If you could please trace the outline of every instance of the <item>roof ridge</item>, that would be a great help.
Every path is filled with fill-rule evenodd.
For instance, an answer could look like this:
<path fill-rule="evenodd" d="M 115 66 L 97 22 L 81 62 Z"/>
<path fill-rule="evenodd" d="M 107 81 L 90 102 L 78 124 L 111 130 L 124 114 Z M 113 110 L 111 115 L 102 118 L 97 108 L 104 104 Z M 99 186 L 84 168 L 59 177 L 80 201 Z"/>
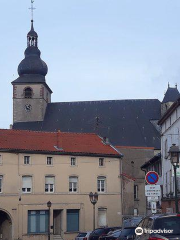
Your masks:
<path fill-rule="evenodd" d="M 83 103 L 88 102 L 86 103 L 93 102 L 114 102 L 118 101 L 116 102 L 121 101 L 147 101 L 158 100 L 159 102 L 159 99 L 155 98 L 146 99 L 147 98 L 143 99 L 117 99 L 101 100 L 88 100 L 82 101 L 84 100 L 74 101 L 69 101 L 65 102 L 67 101 L 61 102 L 52 102 L 48 104 L 52 104 L 50 105 L 54 104 L 65 103 L 63 104 L 67 103 L 73 103 L 71 104 L 76 103 Z"/>
<path fill-rule="evenodd" d="M 20 132 L 26 132 L 35 133 L 50 134 L 48 133 L 53 134 L 57 134 L 58 131 L 53 132 L 45 131 L 38 131 L 28 130 L 12 129 L 1 129 L 0 127 L 0 132 L 1 130 L 5 131 Z M 59 132 L 60 133 L 60 134 L 64 134 L 79 135 L 94 135 L 99 136 L 95 133 L 86 133 L 70 132 Z"/>

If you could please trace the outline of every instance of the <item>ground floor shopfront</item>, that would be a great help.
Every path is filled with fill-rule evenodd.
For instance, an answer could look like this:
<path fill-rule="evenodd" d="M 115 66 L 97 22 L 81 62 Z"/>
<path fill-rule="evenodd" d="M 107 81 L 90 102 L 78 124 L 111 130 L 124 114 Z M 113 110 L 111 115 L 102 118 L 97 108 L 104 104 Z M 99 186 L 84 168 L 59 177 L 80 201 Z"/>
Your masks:
<path fill-rule="evenodd" d="M 79 231 L 91 231 L 93 228 L 93 211 L 92 204 L 90 203 L 88 194 L 84 194 L 82 195 L 73 195 L 69 196 L 65 195 L 43 196 L 37 196 L 27 195 L 20 198 L 17 196 L 0 196 L 0 239 L 7 240 L 27 240 L 31 239 L 36 240 L 47 240 L 48 236 L 49 224 L 50 226 L 50 230 L 51 240 L 58 240 L 62 239 L 73 240 Z M 121 199 L 119 194 L 105 194 L 100 196 L 96 208 L 96 227 L 105 226 L 121 226 Z M 50 200 L 52 204 L 49 212 L 47 205 L 47 202 Z M 49 222 L 49 215 L 50 217 L 50 225 Z"/>
<path fill-rule="evenodd" d="M 169 198 L 166 198 L 162 199 L 162 205 L 161 203 L 162 209 L 162 213 L 176 213 L 175 203 L 175 199 L 173 198 L 174 199 Z M 179 206 L 179 212 L 180 210 L 180 200 L 179 198 L 178 208 Z"/>

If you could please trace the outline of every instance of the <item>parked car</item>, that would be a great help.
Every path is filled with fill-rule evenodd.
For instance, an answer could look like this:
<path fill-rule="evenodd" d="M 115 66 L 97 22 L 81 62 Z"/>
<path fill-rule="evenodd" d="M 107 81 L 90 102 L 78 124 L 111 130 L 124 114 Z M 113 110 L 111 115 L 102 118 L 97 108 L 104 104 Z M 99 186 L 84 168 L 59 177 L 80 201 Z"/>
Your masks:
<path fill-rule="evenodd" d="M 113 240 L 117 239 L 120 235 L 122 230 L 121 229 L 117 229 L 113 231 L 110 231 L 107 235 L 103 235 L 99 237 L 99 240 Z"/>
<path fill-rule="evenodd" d="M 76 240 L 89 240 L 89 237 L 92 232 L 90 231 L 88 232 L 80 232 L 75 239 Z"/>
<path fill-rule="evenodd" d="M 119 227 L 107 227 L 103 228 L 99 228 L 95 229 L 91 234 L 90 233 L 89 240 L 98 240 L 100 236 L 106 235 L 107 234 L 111 231 L 113 231 L 117 229 Z"/>
<path fill-rule="evenodd" d="M 123 224 L 123 228 L 126 227 L 131 227 L 136 226 L 140 223 L 143 218 L 138 216 L 137 217 L 133 217 L 125 219 L 124 218 Z"/>
<path fill-rule="evenodd" d="M 126 227 L 124 228 L 123 228 L 121 233 L 118 239 L 119 240 L 129 240 L 127 239 L 131 240 L 135 239 L 135 231 L 136 227 Z"/>
<path fill-rule="evenodd" d="M 152 215 L 143 219 L 138 226 L 139 228 L 140 226 L 143 230 L 143 231 L 142 235 L 136 235 L 136 240 L 147 240 L 145 239 L 152 240 L 180 240 L 180 214 L 168 214 L 170 215 L 165 214 L 161 214 L 159 215 Z M 155 232 L 153 233 L 145 232 L 145 230 L 154 230 Z M 165 229 L 166 231 L 166 232 L 164 231 Z"/>

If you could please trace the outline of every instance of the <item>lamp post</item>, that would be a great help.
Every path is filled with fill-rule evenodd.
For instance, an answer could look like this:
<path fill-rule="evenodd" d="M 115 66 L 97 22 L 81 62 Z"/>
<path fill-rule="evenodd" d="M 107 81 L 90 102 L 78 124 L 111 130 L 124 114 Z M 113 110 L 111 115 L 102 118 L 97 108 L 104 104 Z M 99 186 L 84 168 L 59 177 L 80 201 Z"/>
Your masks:
<path fill-rule="evenodd" d="M 179 165 L 179 153 L 180 153 L 178 145 L 177 147 L 176 144 L 172 144 L 172 146 L 171 146 L 169 151 L 170 157 L 171 162 L 173 166 L 175 179 L 175 203 L 176 213 L 179 213 L 178 202 L 177 187 L 177 168 L 179 167 L 178 163 Z"/>
<path fill-rule="evenodd" d="M 48 221 L 49 219 L 48 224 L 48 240 L 50 240 L 50 209 L 52 204 L 49 200 L 47 203 L 47 206 L 49 210 L 49 218 Z"/>
<path fill-rule="evenodd" d="M 96 192 L 93 194 L 91 191 L 89 194 L 90 201 L 93 205 L 93 228 L 95 231 L 95 206 L 98 200 L 98 193 Z"/>

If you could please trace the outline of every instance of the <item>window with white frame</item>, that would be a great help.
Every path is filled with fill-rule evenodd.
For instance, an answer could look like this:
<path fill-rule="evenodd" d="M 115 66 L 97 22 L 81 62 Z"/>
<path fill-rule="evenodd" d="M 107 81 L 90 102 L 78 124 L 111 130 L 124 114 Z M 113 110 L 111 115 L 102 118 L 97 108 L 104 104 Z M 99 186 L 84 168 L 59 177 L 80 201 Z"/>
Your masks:
<path fill-rule="evenodd" d="M 30 176 L 23 176 L 22 179 L 22 192 L 25 193 L 31 193 L 32 191 L 32 177 Z"/>
<path fill-rule="evenodd" d="M 30 156 L 24 156 L 24 163 L 25 165 L 29 165 L 30 163 Z"/>
<path fill-rule="evenodd" d="M 71 166 L 76 166 L 76 158 L 75 157 L 71 157 Z"/>
<path fill-rule="evenodd" d="M 105 208 L 99 208 L 98 211 L 98 223 L 99 227 L 106 227 L 107 225 L 107 209 Z"/>
<path fill-rule="evenodd" d="M 55 177 L 53 176 L 46 176 L 45 179 L 45 192 L 48 193 L 53 193 L 54 191 Z"/>
<path fill-rule="evenodd" d="M 53 165 L 53 158 L 51 157 L 47 157 L 47 165 Z"/>
<path fill-rule="evenodd" d="M 170 193 L 172 193 L 172 170 L 170 168 L 169 175 L 169 187 L 170 185 L 169 189 L 170 187 Z"/>
<path fill-rule="evenodd" d="M 104 166 L 104 158 L 99 158 L 99 165 L 100 167 Z"/>
<path fill-rule="evenodd" d="M 97 191 L 100 192 L 105 192 L 106 190 L 106 177 L 100 176 L 102 177 L 98 177 L 97 182 Z"/>
<path fill-rule="evenodd" d="M 74 176 L 70 176 L 72 177 L 69 177 L 69 192 L 77 192 L 78 190 L 78 177 Z"/>
<path fill-rule="evenodd" d="M 2 193 L 2 186 L 3 176 L 0 176 L 0 193 Z"/>
<path fill-rule="evenodd" d="M 178 175 L 177 180 L 177 185 L 178 193 L 180 193 L 180 177 Z"/>
<path fill-rule="evenodd" d="M 138 216 L 138 209 L 136 208 L 134 208 L 134 216 Z"/>
<path fill-rule="evenodd" d="M 165 154 L 165 158 L 168 158 L 168 142 L 166 138 L 164 145 Z"/>
<path fill-rule="evenodd" d="M 168 194 L 168 173 L 166 171 L 166 183 L 165 181 L 166 194 Z"/>

